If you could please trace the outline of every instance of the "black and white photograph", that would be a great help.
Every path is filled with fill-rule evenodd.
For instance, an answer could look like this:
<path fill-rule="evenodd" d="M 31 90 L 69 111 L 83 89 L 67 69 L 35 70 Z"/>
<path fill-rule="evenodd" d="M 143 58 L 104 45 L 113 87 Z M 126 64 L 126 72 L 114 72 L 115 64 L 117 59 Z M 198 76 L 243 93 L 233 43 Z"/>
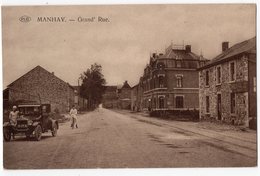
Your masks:
<path fill-rule="evenodd" d="M 257 7 L 256 3 L 176 4 L 159 4 L 34 5 L 2 5 L 2 99 L 3 170 L 68 169 L 121 169 L 128 168 L 135 169 L 214 168 L 258 168 L 257 143 L 257 21 Z"/>

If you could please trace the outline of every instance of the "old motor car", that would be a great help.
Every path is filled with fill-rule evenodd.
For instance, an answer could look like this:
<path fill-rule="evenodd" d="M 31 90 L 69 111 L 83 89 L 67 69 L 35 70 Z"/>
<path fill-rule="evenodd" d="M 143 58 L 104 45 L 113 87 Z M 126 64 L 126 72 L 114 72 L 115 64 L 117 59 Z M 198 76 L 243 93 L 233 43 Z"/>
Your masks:
<path fill-rule="evenodd" d="M 43 133 L 50 131 L 53 137 L 57 136 L 57 131 L 59 127 L 58 122 L 58 121 L 51 118 L 49 114 L 50 112 L 50 104 L 24 104 L 22 105 L 18 105 L 19 115 L 17 122 L 15 126 L 10 124 L 10 122 L 5 122 L 3 126 L 3 130 L 4 140 L 6 141 L 10 141 L 12 135 L 24 135 L 29 139 L 30 137 L 34 137 L 36 141 L 40 141 Z"/>

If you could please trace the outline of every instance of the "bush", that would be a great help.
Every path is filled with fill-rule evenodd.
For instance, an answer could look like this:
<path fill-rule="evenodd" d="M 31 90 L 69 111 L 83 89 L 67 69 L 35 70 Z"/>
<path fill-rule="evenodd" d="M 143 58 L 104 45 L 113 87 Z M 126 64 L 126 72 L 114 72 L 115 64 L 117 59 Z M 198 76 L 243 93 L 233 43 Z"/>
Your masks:
<path fill-rule="evenodd" d="M 152 111 L 149 113 L 151 117 L 161 117 L 174 119 L 178 120 L 176 119 L 184 119 L 194 121 L 199 121 L 199 111 L 195 109 L 190 109 L 192 110 L 187 109 L 189 110 L 160 110 Z"/>

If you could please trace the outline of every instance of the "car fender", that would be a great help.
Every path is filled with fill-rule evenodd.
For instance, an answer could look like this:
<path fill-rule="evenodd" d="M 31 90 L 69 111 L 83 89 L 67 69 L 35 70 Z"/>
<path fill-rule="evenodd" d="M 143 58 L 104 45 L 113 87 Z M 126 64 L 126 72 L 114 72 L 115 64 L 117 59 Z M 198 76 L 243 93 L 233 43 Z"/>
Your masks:
<path fill-rule="evenodd" d="M 12 125 L 8 122 L 4 122 L 3 127 L 10 127 Z"/>
<path fill-rule="evenodd" d="M 52 118 L 51 122 L 52 120 L 52 129 L 55 123 L 57 125 L 57 129 L 59 129 L 59 125 L 57 120 L 53 120 Z"/>
<path fill-rule="evenodd" d="M 35 127 L 38 125 L 41 125 L 40 122 L 33 122 L 32 126 Z"/>

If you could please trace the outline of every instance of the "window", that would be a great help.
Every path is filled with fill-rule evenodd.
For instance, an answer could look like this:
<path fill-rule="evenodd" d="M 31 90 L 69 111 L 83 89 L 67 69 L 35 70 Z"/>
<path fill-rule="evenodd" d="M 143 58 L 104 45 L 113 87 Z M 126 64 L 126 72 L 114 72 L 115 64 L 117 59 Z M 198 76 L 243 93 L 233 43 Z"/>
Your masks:
<path fill-rule="evenodd" d="M 236 104 L 235 99 L 235 93 L 231 93 L 231 113 L 235 113 L 235 102 Z"/>
<path fill-rule="evenodd" d="M 157 68 L 161 70 L 165 68 L 165 64 L 163 62 L 159 62 L 157 65 Z"/>
<path fill-rule="evenodd" d="M 154 75 L 153 82 L 153 88 L 156 88 L 156 77 Z"/>
<path fill-rule="evenodd" d="M 206 86 L 209 86 L 209 71 L 206 71 Z"/>
<path fill-rule="evenodd" d="M 176 96 L 175 98 L 176 104 L 176 108 L 183 108 L 183 96 Z"/>
<path fill-rule="evenodd" d="M 164 76 L 159 76 L 159 87 L 162 88 L 164 87 Z"/>
<path fill-rule="evenodd" d="M 181 67 L 181 61 L 176 61 L 176 67 L 179 68 Z"/>
<path fill-rule="evenodd" d="M 254 77 L 253 80 L 253 91 L 256 92 L 256 77 Z"/>
<path fill-rule="evenodd" d="M 161 96 L 159 98 L 159 107 L 160 109 L 164 108 L 164 98 L 165 97 Z"/>
<path fill-rule="evenodd" d="M 206 113 L 209 113 L 209 104 L 210 104 L 209 100 L 209 96 L 206 96 Z"/>
<path fill-rule="evenodd" d="M 153 108 L 157 108 L 156 103 L 156 98 L 153 98 Z"/>
<path fill-rule="evenodd" d="M 230 65 L 230 81 L 234 81 L 235 79 L 235 62 L 231 62 Z"/>
<path fill-rule="evenodd" d="M 175 64 L 173 60 L 168 60 L 167 65 L 170 69 L 171 68 L 174 67 L 174 63 Z"/>
<path fill-rule="evenodd" d="M 177 81 L 177 87 L 183 87 L 182 80 L 182 76 L 180 75 L 176 75 Z"/>
<path fill-rule="evenodd" d="M 217 68 L 217 84 L 221 84 L 221 67 L 219 65 Z"/>

